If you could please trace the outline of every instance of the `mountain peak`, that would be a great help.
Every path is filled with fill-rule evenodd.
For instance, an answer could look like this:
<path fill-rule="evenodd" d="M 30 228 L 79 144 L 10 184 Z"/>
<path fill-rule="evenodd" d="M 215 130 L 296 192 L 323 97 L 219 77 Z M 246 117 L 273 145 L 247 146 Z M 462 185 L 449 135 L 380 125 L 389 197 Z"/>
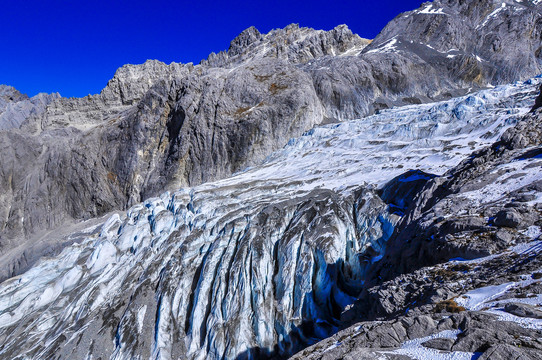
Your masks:
<path fill-rule="evenodd" d="M 235 38 L 231 41 L 230 46 L 228 52 L 232 57 L 246 51 L 247 48 L 255 42 L 261 40 L 261 35 L 259 31 L 253 25 L 243 31 Z"/>
<path fill-rule="evenodd" d="M 286 60 L 292 63 L 304 63 L 325 56 L 336 56 L 351 50 L 352 54 L 359 52 L 371 42 L 355 34 L 345 25 L 339 25 L 330 31 L 318 30 L 299 26 L 299 24 L 291 24 L 281 29 L 274 29 L 266 34 L 261 34 L 254 26 L 245 30 L 232 41 L 228 50 L 217 54 L 212 53 L 207 60 L 201 61 L 203 65 L 215 67 L 227 66 L 241 63 L 254 58 L 277 58 Z"/>

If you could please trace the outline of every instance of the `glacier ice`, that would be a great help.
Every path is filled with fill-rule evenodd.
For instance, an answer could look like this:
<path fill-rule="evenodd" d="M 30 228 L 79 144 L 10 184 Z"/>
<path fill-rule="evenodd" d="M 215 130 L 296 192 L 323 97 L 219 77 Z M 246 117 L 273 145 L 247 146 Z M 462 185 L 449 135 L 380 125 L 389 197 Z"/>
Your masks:
<path fill-rule="evenodd" d="M 66 358 L 81 358 L 94 353 L 115 359 L 149 358 L 162 359 L 185 357 L 194 359 L 265 355 L 272 352 L 289 353 L 337 330 L 342 310 L 354 301 L 363 284 L 363 274 L 371 264 L 379 260 L 399 218 L 377 195 L 377 189 L 396 176 L 414 169 L 441 176 L 473 151 L 493 142 L 530 109 L 540 78 L 486 90 L 448 101 L 390 109 L 366 118 L 314 128 L 269 157 L 264 163 L 223 180 L 164 194 L 133 207 L 122 216 L 114 215 L 103 224 L 100 232 L 66 248 L 56 257 L 43 259 L 26 273 L 0 284 L 0 356 L 8 358 L 50 358 L 53 353 Z"/>

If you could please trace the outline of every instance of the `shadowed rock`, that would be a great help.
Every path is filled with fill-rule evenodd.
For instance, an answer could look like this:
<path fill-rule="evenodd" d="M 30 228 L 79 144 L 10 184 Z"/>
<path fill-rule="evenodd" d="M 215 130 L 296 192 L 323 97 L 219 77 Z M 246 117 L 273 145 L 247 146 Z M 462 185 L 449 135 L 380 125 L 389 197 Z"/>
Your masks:
<path fill-rule="evenodd" d="M 542 107 L 542 86 L 541 84 L 540 91 L 540 92 L 538 96 L 535 101 L 535 104 L 531 110 L 531 112 L 533 112 L 541 107 Z"/>

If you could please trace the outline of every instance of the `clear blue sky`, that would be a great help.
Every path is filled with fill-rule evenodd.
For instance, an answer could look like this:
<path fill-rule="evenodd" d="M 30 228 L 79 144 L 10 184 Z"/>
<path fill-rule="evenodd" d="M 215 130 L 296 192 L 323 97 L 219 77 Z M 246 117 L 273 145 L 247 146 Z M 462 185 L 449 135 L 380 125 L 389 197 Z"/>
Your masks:
<path fill-rule="evenodd" d="M 181 1 L 156 0 L 152 1 L 52 0 L 17 0 L 11 1 L 5 0 L 0 3 L 0 84 L 8 84 L 31 96 L 41 92 L 58 92 L 63 96 L 84 96 L 100 92 L 117 68 L 127 63 L 138 64 L 148 59 L 156 59 L 166 62 L 198 63 L 210 53 L 227 49 L 231 40 L 243 30 L 252 25 L 263 33 L 275 28 L 281 28 L 291 23 L 298 23 L 302 26 L 328 30 L 340 24 L 346 24 L 356 33 L 363 37 L 372 38 L 393 18 L 401 12 L 417 8 L 423 2 L 419 0 L 388 0 L 306 1 L 286 0 L 260 2 L 256 1 L 209 1 L 205 0 Z"/>

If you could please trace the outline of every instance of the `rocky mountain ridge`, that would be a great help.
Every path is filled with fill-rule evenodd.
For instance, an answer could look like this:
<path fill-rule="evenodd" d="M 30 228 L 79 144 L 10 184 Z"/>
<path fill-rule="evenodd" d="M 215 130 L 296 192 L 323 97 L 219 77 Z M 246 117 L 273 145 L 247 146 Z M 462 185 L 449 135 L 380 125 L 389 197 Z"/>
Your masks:
<path fill-rule="evenodd" d="M 227 51 L 211 55 L 199 65 L 153 62 L 121 67 L 100 94 L 75 100 L 55 96 L 29 99 L 8 86 L 0 89 L 0 123 L 10 127 L 0 131 L 0 263 L 0 355 L 11 358 L 220 358 L 233 359 L 298 356 L 317 358 L 406 358 L 539 357 L 540 353 L 540 203 L 540 96 L 535 100 L 540 84 L 541 62 L 542 4 L 538 1 L 439 1 L 423 4 L 419 9 L 399 15 L 371 42 L 351 33 L 344 25 L 327 32 L 292 25 L 263 35 L 251 27 L 234 39 Z M 9 115 L 16 105 L 26 110 Z"/>
<path fill-rule="evenodd" d="M 329 31 L 316 30 L 304 27 L 300 28 L 297 24 L 292 24 L 282 29 L 275 29 L 266 34 L 262 34 L 254 27 L 248 28 L 232 41 L 228 50 L 216 54 L 212 53 L 207 59 L 200 63 L 205 66 L 215 67 L 236 66 L 241 63 L 258 58 L 279 58 L 294 64 L 303 64 L 315 59 L 325 56 L 354 56 L 359 54 L 371 41 L 351 32 L 346 25 L 340 25 Z"/>

